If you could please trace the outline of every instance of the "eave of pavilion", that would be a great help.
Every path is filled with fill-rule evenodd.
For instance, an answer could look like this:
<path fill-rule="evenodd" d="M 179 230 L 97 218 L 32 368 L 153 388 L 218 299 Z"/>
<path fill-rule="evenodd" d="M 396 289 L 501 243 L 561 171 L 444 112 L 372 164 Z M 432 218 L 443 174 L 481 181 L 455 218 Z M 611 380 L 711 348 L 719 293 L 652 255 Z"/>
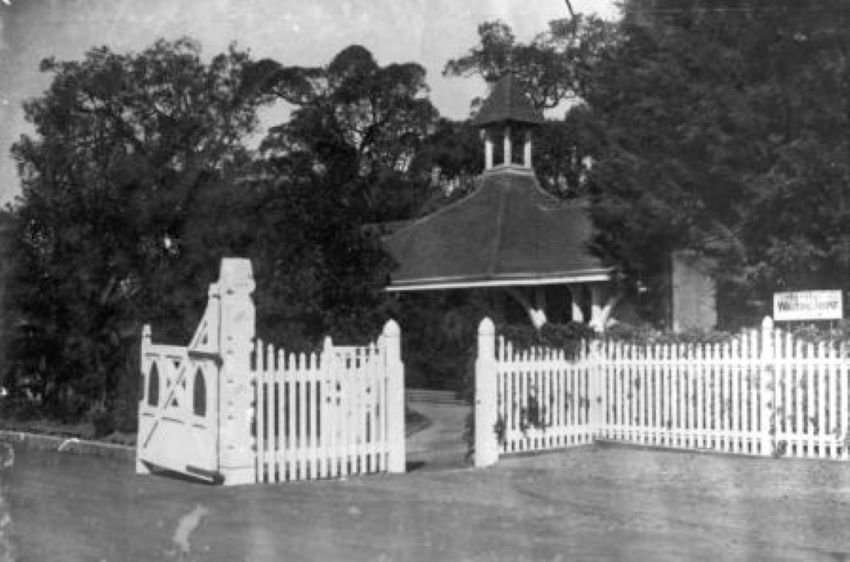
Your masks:
<path fill-rule="evenodd" d="M 422 279 L 411 282 L 401 282 L 390 285 L 384 290 L 391 292 L 467 289 L 483 288 L 528 287 L 571 284 L 604 283 L 612 280 L 613 268 L 607 268 L 584 271 L 573 271 L 560 274 L 551 274 L 536 276 L 507 275 L 496 278 L 489 278 L 477 279 L 444 277 L 428 279 Z"/>

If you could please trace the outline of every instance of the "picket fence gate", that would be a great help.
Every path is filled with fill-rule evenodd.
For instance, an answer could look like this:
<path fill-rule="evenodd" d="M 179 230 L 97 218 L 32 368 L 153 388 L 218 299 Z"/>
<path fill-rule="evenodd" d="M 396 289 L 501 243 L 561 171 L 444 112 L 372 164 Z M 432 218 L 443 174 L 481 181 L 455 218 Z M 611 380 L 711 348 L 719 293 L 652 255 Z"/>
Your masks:
<path fill-rule="evenodd" d="M 850 446 L 848 396 L 850 361 L 845 343 L 808 343 L 776 328 L 768 316 L 761 329 L 746 332 L 728 342 L 707 344 L 629 344 L 607 341 L 581 345 L 572 357 L 563 351 L 536 347 L 519 351 L 503 338 L 496 338 L 494 324 L 486 318 L 479 327 L 478 359 L 476 363 L 475 466 L 489 466 L 502 454 L 570 447 L 603 439 L 684 450 L 709 450 L 750 455 L 847 460 Z"/>
<path fill-rule="evenodd" d="M 265 482 L 338 477 L 375 472 L 404 472 L 404 391 L 399 352 L 399 325 L 390 321 L 378 341 L 364 347 L 334 346 L 329 336 L 320 354 L 288 354 L 258 340 L 255 351 L 256 403 L 256 426 L 258 481 Z M 400 409 L 391 407 L 390 400 L 402 405 Z"/>
<path fill-rule="evenodd" d="M 222 260 L 219 281 L 210 286 L 207 309 L 188 347 L 153 344 L 149 325 L 143 328 L 141 351 L 142 396 L 140 401 L 136 472 L 148 473 L 154 468 L 163 468 L 224 485 L 340 477 L 352 474 L 405 471 L 404 370 L 400 354 L 400 326 L 389 320 L 379 338 L 367 346 L 336 346 L 328 336 L 320 353 L 302 354 L 287 353 L 255 338 L 254 283 L 250 260 L 229 258 Z"/>

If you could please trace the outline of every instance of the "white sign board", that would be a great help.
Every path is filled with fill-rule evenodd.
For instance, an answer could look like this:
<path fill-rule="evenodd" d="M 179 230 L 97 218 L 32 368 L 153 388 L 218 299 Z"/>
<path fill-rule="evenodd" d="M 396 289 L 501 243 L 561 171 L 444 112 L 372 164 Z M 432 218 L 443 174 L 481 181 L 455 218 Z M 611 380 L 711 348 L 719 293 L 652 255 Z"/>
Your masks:
<path fill-rule="evenodd" d="M 843 308 L 842 293 L 839 289 L 834 291 L 811 291 L 774 293 L 774 321 L 825 320 L 841 320 L 843 316 Z"/>

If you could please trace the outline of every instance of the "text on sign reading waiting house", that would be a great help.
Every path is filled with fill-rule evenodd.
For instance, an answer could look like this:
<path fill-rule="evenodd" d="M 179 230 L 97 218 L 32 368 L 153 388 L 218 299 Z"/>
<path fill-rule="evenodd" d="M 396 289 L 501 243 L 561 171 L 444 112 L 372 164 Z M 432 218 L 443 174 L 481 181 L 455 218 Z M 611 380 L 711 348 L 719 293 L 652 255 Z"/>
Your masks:
<path fill-rule="evenodd" d="M 779 321 L 818 320 L 839 320 L 843 318 L 843 312 L 842 291 L 811 291 L 774 293 L 774 320 Z"/>

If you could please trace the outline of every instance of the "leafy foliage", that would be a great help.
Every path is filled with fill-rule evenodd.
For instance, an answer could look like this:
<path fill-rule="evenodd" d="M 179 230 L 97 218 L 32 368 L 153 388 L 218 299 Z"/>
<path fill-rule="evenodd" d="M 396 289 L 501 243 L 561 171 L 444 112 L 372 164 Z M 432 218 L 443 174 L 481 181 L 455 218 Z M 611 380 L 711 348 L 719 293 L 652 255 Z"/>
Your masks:
<path fill-rule="evenodd" d="M 547 323 L 539 331 L 528 325 L 507 325 L 500 327 L 499 332 L 512 346 L 517 351 L 524 351 L 536 347 L 564 350 L 567 355 L 571 356 L 578 352 L 583 342 L 590 342 L 599 335 L 591 328 L 585 324 L 575 323 L 559 324 Z"/>
<path fill-rule="evenodd" d="M 368 50 L 361 46 L 354 45 L 342 50 L 324 67 L 286 67 L 267 59 L 252 66 L 253 88 L 277 97 L 296 107 L 289 121 L 273 128 L 264 143 L 264 150 L 291 155 L 309 156 L 312 163 L 332 175 L 341 173 L 373 178 L 386 171 L 407 171 L 416 149 L 436 119 L 437 113 L 426 96 L 425 69 L 416 63 L 378 65 Z"/>
<path fill-rule="evenodd" d="M 539 34 L 528 43 L 517 42 L 510 27 L 501 21 L 485 22 L 478 26 L 479 42 L 464 56 L 448 61 L 444 69 L 444 75 L 457 76 L 479 75 L 492 85 L 507 72 L 513 73 L 532 105 L 541 110 L 570 106 L 562 120 L 549 120 L 535 131 L 533 162 L 540 184 L 550 192 L 563 197 L 584 196 L 588 167 L 601 145 L 584 102 L 586 92 L 592 72 L 605 51 L 616 39 L 614 25 L 596 17 L 577 16 L 573 19 L 551 21 L 547 31 Z M 480 104 L 482 100 L 478 99 L 472 103 Z"/>
<path fill-rule="evenodd" d="M 6 309 L 20 326 L 6 341 L 7 367 L 4 384 L 13 393 L 32 388 L 47 412 L 72 417 L 85 413 L 131 413 L 135 402 L 134 347 L 142 319 L 166 326 L 168 335 L 184 336 L 198 318 L 189 312 L 203 295 L 209 267 L 201 257 L 185 251 L 186 228 L 206 190 L 221 189 L 248 158 L 240 139 L 256 127 L 256 102 L 239 97 L 237 86 L 248 55 L 233 48 L 202 64 L 198 45 L 186 38 L 173 42 L 159 41 L 140 54 L 117 54 L 104 47 L 90 50 L 81 62 L 42 61 L 41 69 L 54 77 L 45 95 L 25 103 L 24 112 L 36 135 L 22 137 L 12 148 L 22 177 L 23 193 L 13 208 L 16 221 L 14 253 Z"/>
<path fill-rule="evenodd" d="M 603 58 L 585 95 L 605 134 L 605 147 L 591 173 L 598 249 L 651 289 L 659 288 L 671 250 L 694 249 L 716 260 L 721 319 L 727 326 L 750 321 L 766 314 L 771 291 L 839 287 L 850 271 L 850 254 L 846 232 L 848 185 L 847 100 L 849 32 L 842 4 L 827 0 L 813 3 L 771 2 L 733 10 L 702 10 L 698 4 L 680 2 L 674 16 L 663 18 L 625 18 L 621 28 L 622 38 Z"/>
<path fill-rule="evenodd" d="M 105 47 L 92 50 L 79 62 L 43 61 L 42 70 L 54 76 L 48 92 L 24 105 L 36 135 L 22 137 L 13 150 L 21 172 L 24 192 L 10 213 L 11 263 L 3 306 L 5 316 L 18 319 L 15 329 L 4 333 L 5 366 L 2 385 L 13 394 L 4 404 L 36 405 L 41 414 L 68 419 L 89 418 L 105 433 L 117 425 L 129 429 L 135 421 L 137 341 L 142 322 L 153 323 L 157 340 L 184 341 L 196 325 L 221 256 L 235 255 L 251 257 L 255 268 L 259 331 L 264 338 L 281 339 L 294 348 L 310 347 L 326 332 L 345 342 L 373 335 L 390 311 L 382 291 L 391 264 L 383 252 L 362 234 L 363 221 L 408 215 L 419 200 L 408 164 L 436 114 L 425 97 L 424 70 L 414 64 L 378 67 L 364 48 L 349 47 L 323 69 L 290 69 L 269 61 L 252 62 L 247 54 L 234 48 L 204 64 L 197 43 L 185 38 L 174 42 L 159 41 L 139 54 L 117 54 Z M 290 121 L 272 130 L 263 145 L 262 159 L 246 150 L 243 140 L 257 129 L 257 108 L 279 97 L 300 105 Z"/>
<path fill-rule="evenodd" d="M 444 75 L 459 76 L 479 75 L 489 83 L 494 83 L 507 72 L 512 72 L 529 96 L 533 106 L 539 109 L 556 107 L 564 101 L 584 98 L 586 87 L 592 68 L 614 37 L 612 24 L 593 15 L 588 17 L 578 15 L 574 18 L 551 21 L 547 31 L 539 34 L 526 44 L 517 42 L 511 28 L 499 20 L 481 23 L 478 28 L 479 44 L 470 49 L 466 55 L 447 62 L 444 68 Z"/>

